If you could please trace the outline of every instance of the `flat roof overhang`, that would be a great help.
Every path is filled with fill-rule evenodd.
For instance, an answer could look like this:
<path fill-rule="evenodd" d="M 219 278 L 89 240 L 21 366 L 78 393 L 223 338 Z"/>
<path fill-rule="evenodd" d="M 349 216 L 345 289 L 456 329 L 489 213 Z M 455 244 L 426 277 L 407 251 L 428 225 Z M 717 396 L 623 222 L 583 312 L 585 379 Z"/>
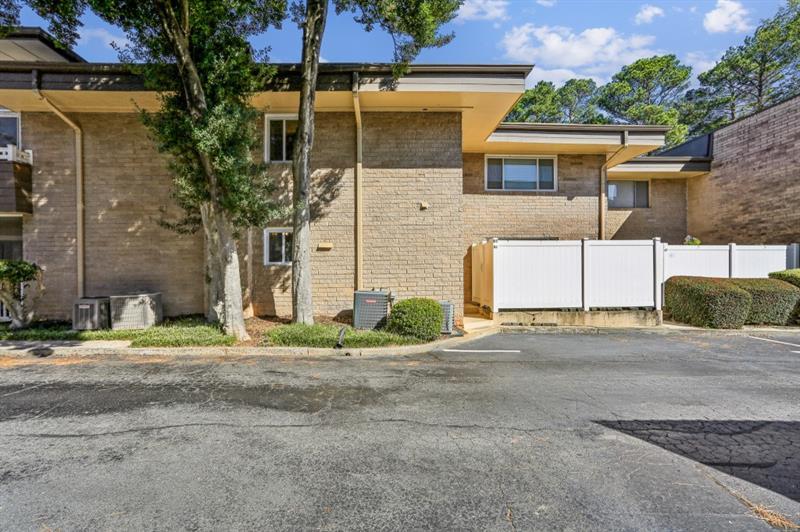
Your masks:
<path fill-rule="evenodd" d="M 500 154 L 605 154 L 608 158 L 609 168 L 663 146 L 668 126 L 619 125 L 549 124 L 541 123 L 502 123 L 483 143 L 475 147 L 465 147 L 465 151 L 472 151 Z"/>
<path fill-rule="evenodd" d="M 663 179 L 676 178 L 689 178 L 701 176 L 709 172 L 711 167 L 711 157 L 676 156 L 656 156 L 641 157 L 625 162 L 609 169 L 608 174 L 609 178 L 620 179 L 630 179 L 653 178 Z"/>
<path fill-rule="evenodd" d="M 321 112 L 353 112 L 353 77 L 358 74 L 361 112 L 460 112 L 462 116 L 463 142 L 465 146 L 474 146 L 484 142 L 525 90 L 525 79 L 533 67 L 525 65 L 411 65 L 409 73 L 397 80 L 393 79 L 390 64 L 323 63 L 320 67 L 315 109 Z M 17 112 L 49 110 L 31 90 L 37 79 L 41 92 L 65 113 L 87 112 L 91 113 L 134 112 L 138 109 L 156 110 L 159 104 L 156 92 L 146 90 L 140 78 L 130 73 L 127 67 L 117 64 L 92 64 L 0 62 L 0 105 Z M 296 113 L 299 105 L 299 67 L 295 64 L 278 64 L 276 75 L 263 91 L 254 95 L 252 102 L 255 107 L 269 113 Z"/>

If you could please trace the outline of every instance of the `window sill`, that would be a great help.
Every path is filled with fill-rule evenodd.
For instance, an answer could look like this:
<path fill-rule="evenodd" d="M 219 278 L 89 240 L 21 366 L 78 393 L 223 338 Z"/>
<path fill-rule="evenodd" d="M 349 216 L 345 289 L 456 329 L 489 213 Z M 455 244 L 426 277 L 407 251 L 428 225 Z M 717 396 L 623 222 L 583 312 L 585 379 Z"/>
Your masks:
<path fill-rule="evenodd" d="M 648 210 L 652 208 L 650 207 L 608 207 L 609 212 L 610 211 L 623 211 L 642 210 Z"/>
<path fill-rule="evenodd" d="M 510 194 L 552 194 L 559 192 L 558 189 L 550 190 L 522 190 L 500 189 L 486 189 L 485 187 L 484 192 L 487 193 Z"/>
<path fill-rule="evenodd" d="M 281 267 L 291 267 L 292 263 L 290 262 L 288 263 L 265 263 L 264 266 L 268 268 Z"/>

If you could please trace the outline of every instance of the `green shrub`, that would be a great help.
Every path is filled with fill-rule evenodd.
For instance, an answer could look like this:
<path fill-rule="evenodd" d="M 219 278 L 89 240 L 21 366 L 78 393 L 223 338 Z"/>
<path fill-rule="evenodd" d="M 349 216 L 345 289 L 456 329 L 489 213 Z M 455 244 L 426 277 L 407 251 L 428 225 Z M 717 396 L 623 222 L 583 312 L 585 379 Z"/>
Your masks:
<path fill-rule="evenodd" d="M 443 319 L 443 311 L 440 304 L 436 300 L 425 298 L 410 298 L 394 305 L 390 314 L 386 328 L 390 332 L 404 336 L 410 336 L 426 341 L 430 341 L 440 337 Z"/>
<path fill-rule="evenodd" d="M 769 278 L 781 280 L 792 284 L 800 288 L 800 268 L 795 268 L 782 271 L 774 272 L 770 273 Z"/>
<path fill-rule="evenodd" d="M 726 279 L 700 277 L 679 276 L 670 278 L 666 283 L 664 302 L 666 310 L 675 320 L 697 326 L 713 328 L 741 328 L 745 323 L 750 312 L 752 297 L 749 293 Z"/>
<path fill-rule="evenodd" d="M 327 348 L 333 348 L 337 343 L 341 326 L 337 325 L 321 324 L 308 325 L 300 324 L 289 324 L 276 327 L 268 331 L 265 336 L 264 345 Z M 357 330 L 346 326 L 343 342 L 344 348 L 360 348 L 402 345 L 418 343 L 417 339 L 402 336 L 379 330 Z"/>
<path fill-rule="evenodd" d="M 755 278 L 757 279 L 730 279 L 729 282 L 751 294 L 752 302 L 746 323 L 756 325 L 788 325 L 796 319 L 796 313 L 800 299 L 800 289 L 787 282 L 777 279 Z"/>

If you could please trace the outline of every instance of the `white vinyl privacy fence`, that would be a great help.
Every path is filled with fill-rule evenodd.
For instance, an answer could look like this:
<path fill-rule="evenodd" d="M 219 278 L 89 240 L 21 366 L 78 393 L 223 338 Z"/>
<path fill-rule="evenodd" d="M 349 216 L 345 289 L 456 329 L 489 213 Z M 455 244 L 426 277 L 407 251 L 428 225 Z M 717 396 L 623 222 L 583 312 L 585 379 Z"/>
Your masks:
<path fill-rule="evenodd" d="M 552 241 L 513 240 L 493 239 L 472 246 L 472 301 L 495 311 L 506 309 L 551 309 L 646 308 L 661 309 L 663 283 L 672 276 L 681 275 L 716 277 L 766 277 L 772 272 L 800 266 L 800 244 L 776 245 L 675 246 L 661 243 L 659 239 L 599 241 L 594 240 Z"/>

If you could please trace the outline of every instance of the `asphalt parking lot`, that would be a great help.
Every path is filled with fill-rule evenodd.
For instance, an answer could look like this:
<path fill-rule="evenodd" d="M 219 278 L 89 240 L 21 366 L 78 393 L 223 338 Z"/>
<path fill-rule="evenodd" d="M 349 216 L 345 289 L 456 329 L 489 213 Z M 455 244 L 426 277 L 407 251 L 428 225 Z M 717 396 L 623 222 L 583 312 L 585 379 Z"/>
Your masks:
<path fill-rule="evenodd" d="M 590 529 L 771 530 L 752 510 L 760 505 L 795 521 L 800 520 L 800 335 L 721 336 L 699 333 L 612 332 L 603 334 L 500 334 L 427 355 L 348 358 L 73 356 L 41 358 L 13 353 L 0 354 L 0 530 L 176 530 L 309 529 L 340 530 L 412 529 L 467 530 Z"/>

